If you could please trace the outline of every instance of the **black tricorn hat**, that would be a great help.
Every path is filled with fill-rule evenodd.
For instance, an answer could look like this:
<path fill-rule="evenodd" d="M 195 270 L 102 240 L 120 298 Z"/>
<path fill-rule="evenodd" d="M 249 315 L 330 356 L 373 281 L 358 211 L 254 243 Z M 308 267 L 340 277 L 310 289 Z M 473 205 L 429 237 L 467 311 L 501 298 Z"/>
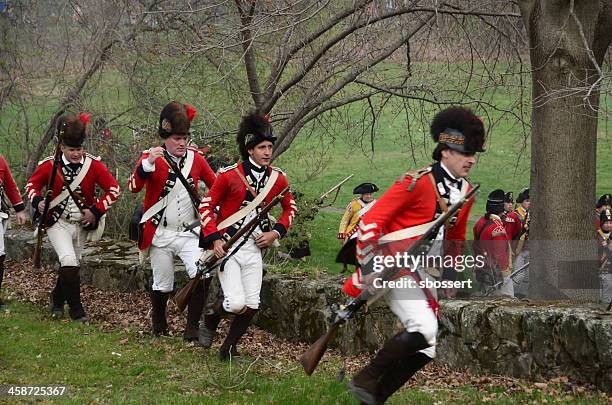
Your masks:
<path fill-rule="evenodd" d="M 485 130 L 483 120 L 471 110 L 463 107 L 450 107 L 437 113 L 432 122 L 430 129 L 434 141 L 444 145 L 451 149 L 464 153 L 469 153 L 484 152 L 483 146 L 485 141 Z"/>
<path fill-rule="evenodd" d="M 491 192 L 488 196 L 486 204 L 486 211 L 495 214 L 499 213 L 503 211 L 503 206 L 505 199 L 505 195 L 504 191 L 500 189 L 496 189 Z"/>
<path fill-rule="evenodd" d="M 504 200 L 505 203 L 514 203 L 514 199 L 513 192 L 510 191 L 510 192 L 505 193 Z"/>
<path fill-rule="evenodd" d="M 606 209 L 600 213 L 600 220 L 601 224 L 608 221 L 612 221 L 612 212 L 610 209 Z"/>
<path fill-rule="evenodd" d="M 160 113 L 159 124 L 159 128 L 158 130 L 159 136 L 165 139 L 174 134 L 177 135 L 187 135 L 189 132 L 191 122 L 196 113 L 195 108 L 188 104 L 180 104 L 176 101 L 172 101 L 165 106 Z"/>
<path fill-rule="evenodd" d="M 362 183 L 354 188 L 353 193 L 354 194 L 368 194 L 376 192 L 379 190 L 377 186 L 373 183 Z"/>
<path fill-rule="evenodd" d="M 90 118 L 89 114 L 82 112 L 78 114 L 67 114 L 60 117 L 57 122 L 57 134 L 63 144 L 67 146 L 77 148 L 82 146 L 86 137 L 86 126 Z"/>
<path fill-rule="evenodd" d="M 268 116 L 255 113 L 250 114 L 250 115 L 243 117 L 240 126 L 237 136 L 237 141 L 241 157 L 245 162 L 249 157 L 248 150 L 253 148 L 262 142 L 269 141 L 273 144 L 276 142 L 277 138 L 273 136 L 270 121 Z"/>
<path fill-rule="evenodd" d="M 612 195 L 610 194 L 605 194 L 601 196 L 598 201 L 596 207 L 599 208 L 605 205 L 612 206 Z"/>
<path fill-rule="evenodd" d="M 530 193 L 529 188 L 524 188 L 519 194 L 516 200 L 517 203 L 522 203 L 526 200 L 529 200 L 530 198 Z"/>

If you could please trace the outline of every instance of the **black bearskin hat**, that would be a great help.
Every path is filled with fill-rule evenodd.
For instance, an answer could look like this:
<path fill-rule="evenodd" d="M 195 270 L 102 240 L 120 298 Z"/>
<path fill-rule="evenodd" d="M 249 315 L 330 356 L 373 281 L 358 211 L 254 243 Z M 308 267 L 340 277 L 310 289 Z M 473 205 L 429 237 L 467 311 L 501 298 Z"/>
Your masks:
<path fill-rule="evenodd" d="M 191 122 L 196 113 L 195 108 L 188 104 L 180 104 L 176 101 L 172 101 L 163 108 L 160 115 L 158 132 L 160 137 L 165 139 L 174 134 L 179 135 L 188 135 Z"/>
<path fill-rule="evenodd" d="M 600 208 L 605 205 L 610 206 L 612 206 L 612 195 L 610 194 L 605 194 L 600 197 L 596 206 L 596 208 Z"/>
<path fill-rule="evenodd" d="M 529 200 L 530 198 L 529 188 L 524 188 L 519 194 L 516 200 L 517 203 L 522 203 L 526 200 Z"/>
<path fill-rule="evenodd" d="M 353 193 L 354 194 L 368 194 L 376 192 L 379 190 L 377 186 L 373 183 L 362 183 L 354 188 Z"/>
<path fill-rule="evenodd" d="M 432 122 L 430 129 L 434 141 L 438 143 L 433 155 L 434 160 L 440 161 L 442 150 L 449 148 L 464 153 L 469 153 L 484 152 L 483 146 L 485 141 L 485 131 L 484 124 L 481 118 L 475 115 L 472 110 L 461 107 L 451 107 L 437 113 Z"/>
<path fill-rule="evenodd" d="M 504 203 L 514 203 L 514 201 L 513 192 L 506 192 L 504 198 Z"/>
<path fill-rule="evenodd" d="M 86 126 L 90 118 L 89 114 L 82 112 L 78 114 L 67 114 L 60 117 L 57 122 L 57 134 L 61 141 L 65 146 L 78 148 L 82 146 L 86 137 Z"/>
<path fill-rule="evenodd" d="M 270 141 L 273 145 L 277 138 L 273 136 L 270 121 L 267 115 L 262 115 L 254 113 L 244 117 L 243 116 L 237 136 L 237 141 L 241 157 L 245 162 L 249 157 L 248 150 L 253 148 L 263 141 Z"/>
<path fill-rule="evenodd" d="M 612 221 L 612 212 L 610 209 L 606 209 L 600 213 L 600 220 L 601 224 L 608 221 Z"/>
<path fill-rule="evenodd" d="M 500 189 L 496 189 L 489 194 L 487 200 L 486 205 L 486 209 L 487 213 L 496 214 L 502 213 L 504 209 L 505 195 L 504 191 Z"/>

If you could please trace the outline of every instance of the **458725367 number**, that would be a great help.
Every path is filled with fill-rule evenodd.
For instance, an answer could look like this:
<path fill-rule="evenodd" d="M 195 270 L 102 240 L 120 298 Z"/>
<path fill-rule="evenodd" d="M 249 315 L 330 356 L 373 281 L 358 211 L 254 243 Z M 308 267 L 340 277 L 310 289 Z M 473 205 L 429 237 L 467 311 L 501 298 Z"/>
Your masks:
<path fill-rule="evenodd" d="M 67 390 L 66 386 L 52 385 L 53 386 L 33 385 L 0 385 L 0 396 L 17 397 L 49 397 L 62 396 L 66 394 Z"/>

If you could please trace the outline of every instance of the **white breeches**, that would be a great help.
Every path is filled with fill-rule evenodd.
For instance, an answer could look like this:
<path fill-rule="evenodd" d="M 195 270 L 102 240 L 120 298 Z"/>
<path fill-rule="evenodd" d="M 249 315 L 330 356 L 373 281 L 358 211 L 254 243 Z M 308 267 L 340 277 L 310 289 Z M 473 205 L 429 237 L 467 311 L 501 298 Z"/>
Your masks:
<path fill-rule="evenodd" d="M 83 245 L 86 239 L 86 235 L 87 231 L 84 231 L 80 224 L 75 222 L 70 222 L 60 217 L 57 222 L 47 229 L 47 235 L 58 257 L 61 266 L 79 266 L 81 255 Z"/>
<path fill-rule="evenodd" d="M 436 352 L 435 348 L 438 329 L 438 321 L 433 311 L 429 306 L 424 292 L 417 285 L 413 288 L 392 288 L 385 294 L 385 298 L 390 309 L 400 320 L 404 327 L 409 332 L 420 332 L 431 346 L 419 351 L 432 359 L 435 358 Z M 435 280 L 424 272 L 419 272 L 422 280 L 428 279 Z M 430 289 L 434 297 L 438 298 L 435 289 Z M 405 277 L 412 279 L 411 275 Z"/>
<path fill-rule="evenodd" d="M 201 250 L 199 247 L 199 240 L 197 236 L 186 232 L 176 232 L 165 230 L 162 231 L 158 230 L 155 235 L 150 250 L 150 256 L 153 278 L 152 290 L 156 291 L 169 292 L 173 291 L 174 285 L 174 260 L 177 255 L 184 264 L 189 277 L 192 278 L 197 274 L 197 268 L 196 264 L 201 255 Z"/>
<path fill-rule="evenodd" d="M 245 306 L 254 309 L 258 309 L 260 302 L 260 295 L 263 273 L 263 266 L 261 249 L 257 247 L 254 240 L 249 238 L 247 242 L 232 256 L 226 262 L 223 271 L 217 271 L 224 295 L 223 307 L 228 312 L 239 313 L 245 310 Z"/>
<path fill-rule="evenodd" d="M 0 219 L 0 256 L 6 255 L 5 254 L 5 248 L 4 239 L 6 228 L 8 224 L 8 220 Z"/>

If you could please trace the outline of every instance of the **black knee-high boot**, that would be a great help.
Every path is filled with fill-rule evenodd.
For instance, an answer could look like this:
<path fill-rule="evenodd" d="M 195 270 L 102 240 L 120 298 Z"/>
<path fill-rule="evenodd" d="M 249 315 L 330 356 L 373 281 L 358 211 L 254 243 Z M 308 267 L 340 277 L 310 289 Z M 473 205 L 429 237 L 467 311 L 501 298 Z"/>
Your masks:
<path fill-rule="evenodd" d="M 80 294 L 80 266 L 65 266 L 60 268 L 61 288 L 68 304 L 70 317 L 74 320 L 80 322 L 86 322 L 87 320 L 84 309 L 82 305 Z"/>
<path fill-rule="evenodd" d="M 168 327 L 166 317 L 166 311 L 167 303 L 169 296 L 169 292 L 155 291 L 150 292 L 150 296 L 152 307 L 151 317 L 152 321 L 152 331 L 155 336 L 166 335 L 168 334 Z"/>
<path fill-rule="evenodd" d="M 383 403 L 394 393 L 398 390 L 419 370 L 433 360 L 431 358 L 423 353 L 418 352 L 406 360 L 397 363 L 395 366 L 384 373 L 380 380 L 376 397 L 379 403 Z"/>
<path fill-rule="evenodd" d="M 211 348 L 219 324 L 223 316 L 229 315 L 230 314 L 223 309 L 223 297 L 222 297 L 212 305 L 212 312 L 205 314 L 203 324 L 201 325 L 198 339 L 200 345 L 206 348 Z M 212 278 L 207 278 L 205 281 L 205 287 L 208 296 L 208 291 Z"/>
<path fill-rule="evenodd" d="M 367 404 L 377 404 L 376 395 L 380 378 L 384 373 L 398 362 L 404 361 L 412 356 L 418 351 L 426 348 L 430 346 L 421 333 L 402 331 L 387 341 L 367 366 L 357 373 L 349 383 L 349 388 L 357 399 Z"/>
<path fill-rule="evenodd" d="M 236 315 L 231 324 L 228 334 L 219 351 L 219 357 L 221 361 L 229 361 L 231 357 L 238 356 L 237 345 L 239 341 L 245 333 L 257 311 L 257 309 L 248 308 L 241 314 Z"/>
<path fill-rule="evenodd" d="M 188 304 L 186 326 L 183 334 L 183 338 L 188 341 L 198 341 L 198 336 L 200 319 L 202 315 L 206 297 L 206 290 L 203 281 L 200 281 L 195 288 L 190 299 Z"/>
<path fill-rule="evenodd" d="M 62 268 L 58 269 L 58 273 L 55 286 L 51 293 L 51 312 L 52 316 L 58 318 L 63 316 L 64 312 L 64 304 L 66 300 L 62 286 L 62 282 L 63 278 L 60 272 Z"/>

